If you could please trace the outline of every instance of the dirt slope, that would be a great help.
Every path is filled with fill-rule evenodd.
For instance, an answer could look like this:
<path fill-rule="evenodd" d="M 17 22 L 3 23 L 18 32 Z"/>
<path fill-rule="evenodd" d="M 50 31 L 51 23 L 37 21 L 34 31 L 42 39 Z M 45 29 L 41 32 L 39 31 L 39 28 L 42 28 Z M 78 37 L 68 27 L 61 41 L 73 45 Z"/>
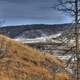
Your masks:
<path fill-rule="evenodd" d="M 0 80 L 54 80 L 54 77 L 57 80 L 70 80 L 68 75 L 64 72 L 63 73 L 63 69 L 62 69 L 64 66 L 63 62 L 55 57 L 56 56 L 52 56 L 48 54 L 44 55 L 37 51 L 33 49 L 28 46 L 25 46 L 21 44 L 16 42 L 9 38 L 2 35 L 0 35 Z"/>

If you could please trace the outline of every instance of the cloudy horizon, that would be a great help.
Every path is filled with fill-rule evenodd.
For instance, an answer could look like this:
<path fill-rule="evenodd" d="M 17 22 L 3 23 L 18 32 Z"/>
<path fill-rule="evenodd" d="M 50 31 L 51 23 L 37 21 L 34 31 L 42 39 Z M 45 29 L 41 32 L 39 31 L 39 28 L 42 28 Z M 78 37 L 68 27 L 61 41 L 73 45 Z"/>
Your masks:
<path fill-rule="evenodd" d="M 53 9 L 54 8 L 50 8 L 56 3 L 57 0 L 33 0 L 35 1 L 31 0 L 0 0 L 0 21 L 4 21 L 3 25 L 19 25 L 23 24 L 21 25 L 26 24 L 56 24 L 69 23 L 73 20 L 70 19 L 70 16 L 67 15 L 66 17 L 63 13 Z"/>

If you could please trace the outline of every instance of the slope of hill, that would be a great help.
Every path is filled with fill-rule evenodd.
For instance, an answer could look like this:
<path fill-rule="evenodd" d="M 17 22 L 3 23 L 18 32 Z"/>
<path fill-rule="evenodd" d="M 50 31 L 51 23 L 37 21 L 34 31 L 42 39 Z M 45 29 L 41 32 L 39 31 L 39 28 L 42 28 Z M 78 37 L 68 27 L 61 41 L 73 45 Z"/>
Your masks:
<path fill-rule="evenodd" d="M 11 39 L 2 35 L 0 35 L 0 80 L 54 80 L 55 77 L 55 80 L 70 80 L 68 74 L 64 71 L 63 66 L 64 68 L 64 62 L 60 60 L 54 56 L 47 54 L 44 55 L 37 51 L 27 46 L 25 46 L 19 43 L 17 43 Z"/>
<path fill-rule="evenodd" d="M 24 37 L 31 38 L 40 37 L 46 35 L 51 35 L 56 33 L 59 32 L 66 30 L 66 28 L 68 28 L 70 24 L 62 24 L 48 25 L 40 24 L 36 24 L 34 25 L 23 25 L 15 26 L 11 26 L 1 27 L 0 29 L 0 33 L 8 36 L 12 38 L 18 37 L 19 36 L 25 33 L 26 36 Z M 30 35 L 30 33 L 31 33 L 31 34 Z M 28 34 L 28 35 L 27 36 L 27 34 Z"/>

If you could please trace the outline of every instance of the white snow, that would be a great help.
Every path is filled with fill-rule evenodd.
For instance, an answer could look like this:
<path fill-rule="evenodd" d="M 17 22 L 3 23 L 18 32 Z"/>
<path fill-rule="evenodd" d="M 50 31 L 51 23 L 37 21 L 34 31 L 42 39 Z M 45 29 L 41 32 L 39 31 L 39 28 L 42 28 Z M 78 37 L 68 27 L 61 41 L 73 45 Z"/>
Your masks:
<path fill-rule="evenodd" d="M 53 40 L 52 38 L 56 38 L 60 36 L 61 34 L 62 33 L 57 33 L 57 34 L 46 36 L 39 37 L 35 38 L 32 39 L 31 37 L 31 39 L 29 38 L 18 37 L 13 40 L 18 41 L 24 43 L 34 43 L 45 42 L 49 41 L 57 43 L 59 43 L 61 42 L 57 40 Z"/>

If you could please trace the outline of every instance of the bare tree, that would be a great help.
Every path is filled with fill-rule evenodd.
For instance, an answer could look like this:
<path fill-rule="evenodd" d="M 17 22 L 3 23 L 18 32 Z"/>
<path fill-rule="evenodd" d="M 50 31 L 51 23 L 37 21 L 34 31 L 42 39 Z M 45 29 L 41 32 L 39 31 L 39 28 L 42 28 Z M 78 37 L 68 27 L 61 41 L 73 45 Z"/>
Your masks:
<path fill-rule="evenodd" d="M 80 0 L 57 0 L 57 3 L 54 8 L 58 10 L 58 11 L 62 11 L 67 14 L 71 16 L 75 19 L 75 33 L 74 31 L 75 35 L 75 44 L 76 48 L 75 46 L 75 51 L 76 57 L 75 55 L 76 59 L 76 66 L 75 75 L 76 73 L 74 80 L 80 80 L 80 76 L 79 78 L 80 74 L 80 68 L 79 70 L 80 66 L 79 68 L 80 64 L 80 57 L 79 44 L 79 30 L 78 25 L 80 18 L 79 20 L 80 16 Z"/>

